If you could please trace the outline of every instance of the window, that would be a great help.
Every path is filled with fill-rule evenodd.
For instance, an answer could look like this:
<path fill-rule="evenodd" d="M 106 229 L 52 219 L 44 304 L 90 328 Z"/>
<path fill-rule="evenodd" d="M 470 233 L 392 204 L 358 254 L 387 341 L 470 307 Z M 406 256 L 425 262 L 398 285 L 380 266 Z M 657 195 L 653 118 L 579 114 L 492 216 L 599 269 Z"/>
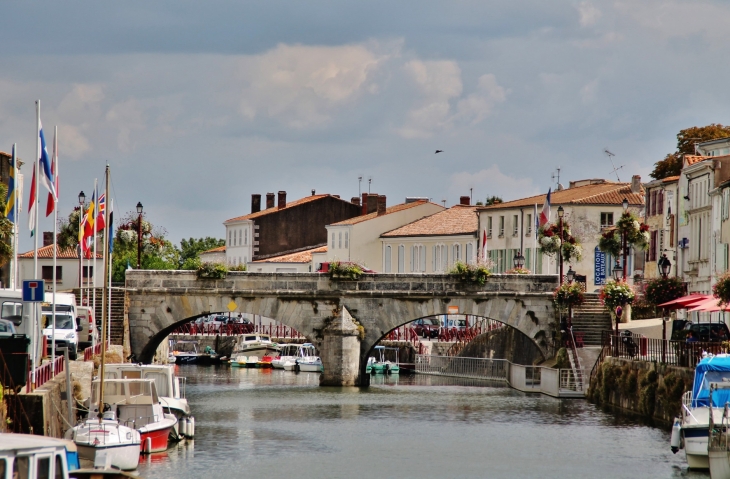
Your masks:
<path fill-rule="evenodd" d="M 399 245 L 398 250 L 398 273 L 403 273 L 405 270 L 404 266 L 405 254 L 405 249 L 404 245 Z"/>
<path fill-rule="evenodd" d="M 462 260 L 461 253 L 461 249 L 459 244 L 454 244 L 452 248 L 453 252 L 452 254 L 454 263 Z"/>
<path fill-rule="evenodd" d="M 657 244 L 658 232 L 653 230 L 650 234 L 650 242 L 648 256 L 648 261 L 657 261 Z"/>
<path fill-rule="evenodd" d="M 487 234 L 488 238 L 491 238 L 492 236 L 492 218 L 493 217 L 489 216 L 487 218 Z"/>
<path fill-rule="evenodd" d="M 93 275 L 93 266 L 84 266 L 83 269 L 83 278 L 86 279 L 91 278 Z M 57 276 L 59 280 L 60 278 L 60 273 L 57 273 Z M 57 266 L 57 268 L 61 268 L 61 266 Z"/>
<path fill-rule="evenodd" d="M 62 479 L 66 476 L 64 474 L 63 461 L 61 455 L 57 454 L 56 453 L 55 460 L 55 465 L 54 478 L 57 479 Z M 0 477 L 4 477 L 1 472 Z"/>
<path fill-rule="evenodd" d="M 390 245 L 385 246 L 384 259 L 384 272 L 386 273 L 390 273 L 391 271 L 391 259 L 392 249 Z"/>
<path fill-rule="evenodd" d="M 338 249 L 341 249 L 342 247 L 342 232 L 339 232 L 338 237 Z"/>
<path fill-rule="evenodd" d="M 13 479 L 29 479 L 30 460 L 28 456 L 17 456 L 14 462 L 13 469 Z"/>
<path fill-rule="evenodd" d="M 471 243 L 467 243 L 466 246 L 466 253 L 465 258 L 467 262 L 474 262 L 473 249 L 473 244 Z"/>
<path fill-rule="evenodd" d="M 331 239 L 331 246 L 334 250 L 335 246 L 335 234 L 333 231 Z"/>
<path fill-rule="evenodd" d="M 434 272 L 442 272 L 446 271 L 447 267 L 448 252 L 446 245 L 438 244 L 433 247 L 432 268 Z"/>
<path fill-rule="evenodd" d="M 529 236 L 531 236 L 532 232 L 532 216 L 531 214 L 527 214 L 526 234 L 524 235 Z"/>
<path fill-rule="evenodd" d="M 42 266 L 42 280 L 51 282 L 53 279 L 53 266 Z M 59 282 L 62 280 L 62 266 L 56 266 L 56 281 Z"/>
<path fill-rule="evenodd" d="M 14 320 L 12 319 L 19 320 L 22 318 L 22 314 L 23 304 L 19 302 L 9 302 L 3 302 L 0 315 L 1 319 Z"/>
<path fill-rule="evenodd" d="M 613 213 L 611 212 L 601 212 L 603 213 L 600 213 L 601 228 L 606 227 L 613 226 Z"/>
<path fill-rule="evenodd" d="M 505 222 L 505 218 L 504 216 L 500 216 L 499 219 L 499 237 L 503 237 L 504 236 Z"/>
<path fill-rule="evenodd" d="M 425 272 L 426 254 L 425 248 L 420 244 L 415 245 L 411 246 L 411 272 Z"/>
<path fill-rule="evenodd" d="M 345 232 L 345 242 L 344 246 L 347 250 L 349 247 L 349 232 Z"/>
<path fill-rule="evenodd" d="M 244 245 L 248 245 L 248 229 L 244 229 Z"/>
<path fill-rule="evenodd" d="M 232 232 L 233 231 L 229 230 L 228 235 L 228 246 L 232 246 Z"/>
<path fill-rule="evenodd" d="M 513 215 L 513 236 L 518 236 L 519 224 L 518 215 Z"/>

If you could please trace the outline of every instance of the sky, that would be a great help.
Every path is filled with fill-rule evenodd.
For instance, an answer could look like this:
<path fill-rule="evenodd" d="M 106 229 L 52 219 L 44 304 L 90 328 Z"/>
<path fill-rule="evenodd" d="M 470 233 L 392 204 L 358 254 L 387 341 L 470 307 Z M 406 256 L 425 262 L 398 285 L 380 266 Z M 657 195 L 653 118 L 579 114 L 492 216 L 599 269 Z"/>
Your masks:
<path fill-rule="evenodd" d="M 556 184 L 553 176 L 560 167 L 560 183 L 586 178 L 617 179 L 604 148 L 611 151 L 622 182 L 637 174 L 646 182 L 655 162 L 674 150 L 679 129 L 713 123 L 728 124 L 728 58 L 730 3 L 722 1 L 451 1 L 208 1 L 42 2 L 3 1 L 0 6 L 3 23 L 0 50 L 0 150 L 9 152 L 16 142 L 20 157 L 29 164 L 35 153 L 35 100 L 41 99 L 41 118 L 50 144 L 54 125 L 59 131 L 60 213 L 68 216 L 82 189 L 89 197 L 96 177 L 102 180 L 105 165 L 110 164 L 116 215 L 131 212 L 140 201 L 149 221 L 165 228 L 173 243 L 189 237 L 224 237 L 223 220 L 250 212 L 251 193 L 286 191 L 290 200 L 315 192 L 337 194 L 348 200 L 361 189 L 387 195 L 389 205 L 403 202 L 406 196 L 423 196 L 450 206 L 472 191 L 474 202 L 495 194 L 508 200 L 545 192 Z M 22 213 L 21 251 L 31 249 L 26 212 Z M 43 217 L 39 229 L 52 231 L 53 219 Z M 22 168 L 29 182 L 31 168 Z"/>

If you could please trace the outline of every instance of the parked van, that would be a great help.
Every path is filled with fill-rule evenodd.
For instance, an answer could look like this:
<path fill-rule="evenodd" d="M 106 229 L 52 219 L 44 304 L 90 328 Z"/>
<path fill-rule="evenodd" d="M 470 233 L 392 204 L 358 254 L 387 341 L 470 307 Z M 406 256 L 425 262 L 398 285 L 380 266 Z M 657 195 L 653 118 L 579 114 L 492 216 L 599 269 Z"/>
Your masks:
<path fill-rule="evenodd" d="M 82 329 L 78 332 L 79 340 L 79 347 L 83 349 L 84 348 L 96 345 L 99 340 L 98 334 L 99 334 L 98 330 L 95 326 L 95 322 L 92 308 L 84 306 L 77 307 L 78 313 L 78 321 Z"/>
<path fill-rule="evenodd" d="M 84 329 L 78 316 L 75 295 L 71 293 L 56 293 L 55 316 L 55 336 L 56 354 L 59 354 L 58 348 L 63 347 L 69 347 L 69 358 L 73 360 L 77 358 L 79 347 L 79 335 Z M 50 355 L 52 349 L 53 337 L 53 293 L 47 294 L 45 298 L 47 302 L 44 302 L 42 306 L 43 324 L 43 333 L 46 337 L 47 345 L 47 351 Z M 88 325 L 85 330 L 88 335 Z"/>

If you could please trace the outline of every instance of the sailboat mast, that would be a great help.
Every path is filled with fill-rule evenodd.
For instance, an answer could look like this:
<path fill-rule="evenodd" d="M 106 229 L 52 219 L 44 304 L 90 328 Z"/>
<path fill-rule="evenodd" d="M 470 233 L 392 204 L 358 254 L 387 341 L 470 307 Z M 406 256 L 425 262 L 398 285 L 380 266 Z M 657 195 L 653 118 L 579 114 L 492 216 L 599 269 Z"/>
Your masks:
<path fill-rule="evenodd" d="M 101 353 L 99 376 L 100 381 L 98 406 L 99 408 L 98 417 L 101 424 L 103 416 L 103 399 L 105 367 L 105 361 L 107 338 L 106 317 L 106 306 L 108 287 L 109 265 L 108 261 L 109 251 L 108 235 L 109 227 L 108 223 L 109 219 L 109 208 L 105 208 L 104 214 L 105 222 L 104 238 L 105 238 L 103 249 L 104 275 L 101 323 L 102 324 Z M 106 165 L 105 180 L 106 183 L 105 190 L 108 196 L 110 179 L 109 165 Z"/>

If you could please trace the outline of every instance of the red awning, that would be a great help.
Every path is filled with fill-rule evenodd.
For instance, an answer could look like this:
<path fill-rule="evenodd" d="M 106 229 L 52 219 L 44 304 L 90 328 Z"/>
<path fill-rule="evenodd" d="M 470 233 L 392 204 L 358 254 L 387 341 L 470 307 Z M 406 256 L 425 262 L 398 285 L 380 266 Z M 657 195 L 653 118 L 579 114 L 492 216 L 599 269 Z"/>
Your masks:
<path fill-rule="evenodd" d="M 711 295 L 710 299 L 705 300 L 698 303 L 693 303 L 687 311 L 710 312 L 715 312 L 724 311 L 728 309 L 728 305 L 723 305 L 722 309 L 718 304 L 720 300 Z"/>
<path fill-rule="evenodd" d="M 686 296 L 661 304 L 657 306 L 658 308 L 677 309 L 684 309 L 693 306 L 697 305 L 697 303 L 705 301 L 709 299 L 713 299 L 713 296 L 709 295 L 695 293 L 690 295 Z"/>

